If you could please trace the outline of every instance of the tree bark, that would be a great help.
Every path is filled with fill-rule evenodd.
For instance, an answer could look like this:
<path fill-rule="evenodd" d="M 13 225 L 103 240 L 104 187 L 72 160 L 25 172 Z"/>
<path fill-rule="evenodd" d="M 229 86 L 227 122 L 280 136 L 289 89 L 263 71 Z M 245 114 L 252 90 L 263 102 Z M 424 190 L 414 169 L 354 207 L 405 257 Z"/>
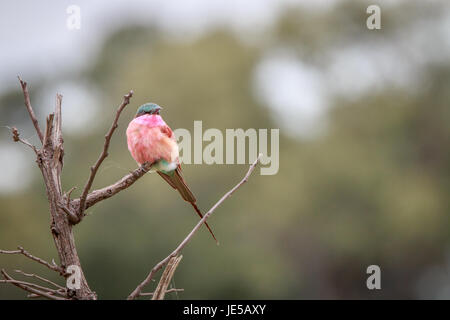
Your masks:
<path fill-rule="evenodd" d="M 50 208 L 51 220 L 51 229 L 53 238 L 58 252 L 61 268 L 65 271 L 68 266 L 74 265 L 78 266 L 81 274 L 80 285 L 80 289 L 73 290 L 70 294 L 72 298 L 79 299 L 96 299 L 96 295 L 89 287 L 84 274 L 76 248 L 70 217 L 67 211 L 66 202 L 70 207 L 70 202 L 67 195 L 63 195 L 61 185 L 61 175 L 63 164 L 63 158 L 64 154 L 62 133 L 61 128 L 61 96 L 57 95 L 56 99 L 55 114 L 50 114 L 47 118 L 47 125 L 43 141 L 43 147 L 37 153 L 37 163 L 42 173 L 45 185 Z M 63 276 L 66 278 L 71 275 L 64 272 Z"/>

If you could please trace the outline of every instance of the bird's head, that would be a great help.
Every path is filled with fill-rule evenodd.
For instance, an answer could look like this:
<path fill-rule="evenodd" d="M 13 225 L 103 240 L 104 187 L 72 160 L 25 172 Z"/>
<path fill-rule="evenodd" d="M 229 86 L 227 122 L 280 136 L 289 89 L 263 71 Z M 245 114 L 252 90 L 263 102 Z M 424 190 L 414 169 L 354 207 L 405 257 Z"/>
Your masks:
<path fill-rule="evenodd" d="M 155 114 L 159 115 L 159 113 L 162 108 L 158 105 L 154 103 L 147 103 L 142 105 L 138 108 L 135 118 L 141 116 L 145 114 Z"/>

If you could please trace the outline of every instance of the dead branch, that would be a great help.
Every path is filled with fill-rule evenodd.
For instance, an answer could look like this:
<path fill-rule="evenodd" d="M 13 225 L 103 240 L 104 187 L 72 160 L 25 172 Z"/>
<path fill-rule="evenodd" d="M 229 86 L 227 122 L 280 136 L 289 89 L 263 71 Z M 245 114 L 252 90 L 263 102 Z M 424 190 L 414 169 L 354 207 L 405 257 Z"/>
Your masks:
<path fill-rule="evenodd" d="M 165 265 L 173 258 L 178 256 L 181 251 L 187 244 L 191 240 L 195 233 L 199 230 L 202 225 L 217 208 L 238 189 L 245 183 L 247 182 L 250 176 L 254 170 L 262 155 L 260 153 L 258 157 L 250 167 L 248 171 L 242 180 L 233 188 L 222 197 L 203 217 L 186 237 L 171 254 L 161 261 L 151 270 L 147 276 L 136 288 L 128 297 L 127 300 L 133 300 L 140 295 L 142 290 L 152 279 L 155 273 L 159 270 Z"/>
<path fill-rule="evenodd" d="M 182 255 L 178 255 L 180 256 L 173 257 L 169 260 L 165 269 L 156 288 L 152 297 L 152 300 L 163 300 L 166 293 L 168 287 L 176 269 L 182 258 Z"/>
<path fill-rule="evenodd" d="M 67 300 L 66 298 L 62 297 L 55 296 L 55 294 L 59 293 L 55 290 L 54 290 L 47 288 L 42 287 L 31 283 L 20 281 L 18 281 L 14 279 L 7 274 L 3 268 L 1 272 L 5 280 L 0 280 L 0 283 L 10 283 L 24 290 L 33 294 L 47 298 L 53 300 Z"/>
<path fill-rule="evenodd" d="M 27 295 L 27 298 L 42 298 L 42 296 L 37 294 L 31 293 Z M 52 296 L 56 294 L 52 292 L 47 292 L 49 296 L 50 295 Z M 65 293 L 61 292 L 61 290 L 58 290 L 59 293 L 63 294 Z"/>
<path fill-rule="evenodd" d="M 58 171 L 62 171 L 64 153 L 62 131 L 62 113 L 61 109 L 62 99 L 62 94 L 56 94 L 55 112 L 54 114 L 55 122 L 54 127 L 53 142 L 52 140 L 54 150 L 53 159 L 53 167 Z M 55 174 L 57 173 L 55 170 Z"/>
<path fill-rule="evenodd" d="M 22 271 L 17 269 L 18 270 L 14 270 L 15 272 L 20 274 L 26 277 L 29 277 L 37 279 L 43 282 L 45 282 L 51 285 L 52 285 L 58 289 L 66 291 L 65 290 L 65 288 L 57 284 L 50 280 L 35 274 L 26 273 Z"/>
<path fill-rule="evenodd" d="M 124 108 L 128 105 L 133 94 L 133 91 L 131 91 L 123 97 L 123 101 L 117 110 L 116 115 L 111 127 L 108 132 L 105 136 L 105 141 L 102 153 L 100 155 L 94 166 L 91 167 L 91 172 L 87 182 L 83 190 L 83 192 L 80 198 L 79 210 L 78 215 L 80 218 L 82 217 L 85 209 L 86 198 L 89 192 L 93 182 L 98 169 L 103 161 L 108 155 L 108 150 L 111 138 L 115 130 L 118 126 L 118 122 L 120 115 Z"/>
<path fill-rule="evenodd" d="M 27 84 L 19 76 L 19 79 L 25 99 L 25 103 L 30 117 L 34 125 L 42 145 L 40 149 L 33 148 L 36 153 L 36 162 L 42 174 L 49 204 L 51 223 L 50 227 L 61 265 L 57 265 L 52 259 L 52 264 L 30 254 L 22 248 L 12 251 L 0 251 L 5 254 L 21 254 L 35 261 L 44 265 L 50 269 L 58 272 L 65 277 L 71 276 L 64 271 L 66 267 L 74 265 L 80 267 L 81 285 L 80 289 L 69 291 L 70 295 L 66 298 L 75 299 L 96 299 L 96 293 L 90 290 L 83 272 L 78 254 L 76 249 L 72 226 L 78 219 L 75 208 L 67 200 L 68 196 L 63 195 L 61 188 L 61 176 L 63 164 L 64 150 L 62 132 L 62 115 L 61 111 L 62 97 L 59 93 L 56 97 L 54 112 L 49 115 L 46 120 L 46 127 L 43 134 L 40 128 L 30 102 L 30 97 L 28 91 Z M 40 290 L 32 285 L 12 279 L 7 278 L 8 282 L 20 287 L 34 295 L 46 296 L 48 298 L 52 298 L 53 292 L 49 288 Z M 27 142 L 20 138 L 17 130 L 12 130 L 14 141 Z M 61 288 L 57 288 L 58 294 L 64 294 Z M 69 203 L 69 206 L 61 205 Z"/>
<path fill-rule="evenodd" d="M 148 163 L 141 164 L 141 166 L 125 176 L 115 183 L 109 186 L 99 189 L 95 190 L 88 194 L 86 198 L 85 205 L 85 209 L 86 209 L 103 200 L 107 199 L 111 197 L 117 193 L 129 187 L 133 184 L 146 173 L 152 168 L 152 164 Z M 77 208 L 80 204 L 80 199 L 72 199 L 72 204 Z"/>
<path fill-rule="evenodd" d="M 58 290 L 53 289 L 41 286 L 33 283 L 12 279 L 10 280 L 0 280 L 0 284 L 1 283 L 22 284 L 23 285 L 40 290 L 51 293 L 56 294 L 58 293 Z"/>
<path fill-rule="evenodd" d="M 19 135 L 20 135 L 17 128 L 16 127 L 12 127 L 11 130 L 13 136 L 13 140 L 16 142 L 20 142 L 25 145 L 26 145 L 32 149 L 36 154 L 37 152 L 37 150 L 35 146 L 30 143 L 26 140 L 25 139 L 21 139 Z"/>
<path fill-rule="evenodd" d="M 45 266 L 51 270 L 55 271 L 63 275 L 65 274 L 64 269 L 54 263 L 51 264 L 44 260 L 33 255 L 26 251 L 23 247 L 19 246 L 17 250 L 8 251 L 6 250 L 0 250 L 0 254 L 21 254 L 28 258 L 41 264 Z"/>
<path fill-rule="evenodd" d="M 53 131 L 53 127 L 54 113 L 51 113 L 47 116 L 46 121 L 46 129 L 43 142 L 43 146 L 44 148 L 49 146 L 49 145 L 52 141 L 51 136 Z"/>
<path fill-rule="evenodd" d="M 64 196 L 65 196 L 67 200 L 66 203 L 66 207 L 69 207 L 70 203 L 70 197 L 72 192 L 76 189 L 78 188 L 75 186 L 73 187 L 70 190 L 64 194 Z"/>
<path fill-rule="evenodd" d="M 29 94 L 27 84 L 27 82 L 23 81 L 19 76 L 18 78 L 21 85 L 24 96 L 24 101 L 30 117 L 32 121 L 39 138 L 42 143 L 43 141 L 43 135 L 38 123 L 38 121 L 36 117 L 32 108 Z"/>
<path fill-rule="evenodd" d="M 185 290 L 181 288 L 172 288 L 165 291 L 165 293 L 179 292 L 183 292 Z M 153 296 L 154 294 L 153 292 L 145 293 L 143 292 L 138 295 L 143 297 L 146 296 Z"/>

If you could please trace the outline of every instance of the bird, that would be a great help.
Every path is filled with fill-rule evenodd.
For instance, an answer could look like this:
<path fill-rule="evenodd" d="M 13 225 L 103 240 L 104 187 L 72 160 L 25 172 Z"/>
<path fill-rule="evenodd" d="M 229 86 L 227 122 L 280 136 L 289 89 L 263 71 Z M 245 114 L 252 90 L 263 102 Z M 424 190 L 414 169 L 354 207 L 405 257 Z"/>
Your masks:
<path fill-rule="evenodd" d="M 160 114 L 161 108 L 158 104 L 150 102 L 142 105 L 138 108 L 135 117 L 129 124 L 126 131 L 128 149 L 136 162 L 140 165 L 147 163 L 152 164 L 152 170 L 156 171 L 170 186 L 178 191 L 183 199 L 191 204 L 198 215 L 203 219 L 203 215 L 196 204 L 196 199 L 183 177 L 179 157 L 179 148 L 174 134 L 170 127 L 166 124 Z M 205 220 L 205 225 L 218 245 L 219 243 L 214 234 Z"/>

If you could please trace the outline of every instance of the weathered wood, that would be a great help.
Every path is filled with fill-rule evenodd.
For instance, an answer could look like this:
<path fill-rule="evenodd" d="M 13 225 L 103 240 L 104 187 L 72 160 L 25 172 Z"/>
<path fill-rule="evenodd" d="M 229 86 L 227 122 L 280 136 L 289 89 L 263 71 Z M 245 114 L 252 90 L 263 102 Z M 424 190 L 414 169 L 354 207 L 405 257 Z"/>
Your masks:
<path fill-rule="evenodd" d="M 42 173 L 50 209 L 52 234 L 58 253 L 61 267 L 65 270 L 69 265 L 75 265 L 79 267 L 81 272 L 81 277 L 80 281 L 81 285 L 80 289 L 74 290 L 72 298 L 77 299 L 96 299 L 96 294 L 90 289 L 84 274 L 76 248 L 72 227 L 72 223 L 69 218 L 70 216 L 60 207 L 65 199 L 62 193 L 61 184 L 61 176 L 63 164 L 63 141 L 61 127 L 62 127 L 61 106 L 62 95 L 57 95 L 56 101 L 55 112 L 47 118 L 47 125 L 42 147 L 38 152 L 37 159 L 37 163 Z M 69 275 L 64 274 L 65 278 Z"/>

